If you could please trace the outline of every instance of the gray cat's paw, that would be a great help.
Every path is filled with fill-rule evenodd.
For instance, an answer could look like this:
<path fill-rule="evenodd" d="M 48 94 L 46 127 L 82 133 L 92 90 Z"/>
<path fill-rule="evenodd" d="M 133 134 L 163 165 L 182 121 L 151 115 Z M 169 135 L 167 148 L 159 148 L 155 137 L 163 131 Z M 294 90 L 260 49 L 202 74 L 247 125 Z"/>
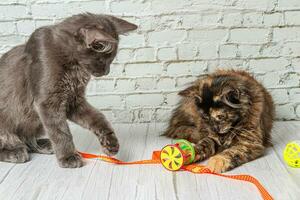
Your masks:
<path fill-rule="evenodd" d="M 0 150 L 0 160 L 3 161 L 15 163 L 22 163 L 26 162 L 30 160 L 30 157 L 28 152 L 26 148 L 16 148 L 18 149 L 8 150 L 4 149 Z"/>
<path fill-rule="evenodd" d="M 99 138 L 100 142 L 101 145 L 104 153 L 110 156 L 117 154 L 119 150 L 119 143 L 117 138 L 113 132 L 112 133 L 104 135 Z"/>
<path fill-rule="evenodd" d="M 51 143 L 49 139 L 45 138 L 41 139 L 38 139 L 37 142 L 38 148 L 36 149 L 37 153 L 46 154 L 53 154 L 54 152 L 54 150 Z"/>
<path fill-rule="evenodd" d="M 82 167 L 84 163 L 81 157 L 78 153 L 74 153 L 74 154 L 68 156 L 60 159 L 58 160 L 59 164 L 60 167 L 65 168 L 77 168 Z"/>

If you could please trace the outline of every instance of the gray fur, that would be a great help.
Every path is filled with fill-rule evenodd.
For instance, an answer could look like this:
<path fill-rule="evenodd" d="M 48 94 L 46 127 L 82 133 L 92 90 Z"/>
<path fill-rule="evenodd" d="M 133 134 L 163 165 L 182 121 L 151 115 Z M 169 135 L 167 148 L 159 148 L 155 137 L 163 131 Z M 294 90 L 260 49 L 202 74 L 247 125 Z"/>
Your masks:
<path fill-rule="evenodd" d="M 136 29 L 135 25 L 115 17 L 104 15 L 97 15 L 88 13 L 73 16 L 56 25 L 43 27 L 35 30 L 26 44 L 17 46 L 2 56 L 0 60 L 0 161 L 20 163 L 30 160 L 28 152 L 36 152 L 49 154 L 55 152 L 60 167 L 81 167 L 84 163 L 75 149 L 67 122 L 68 119 L 92 131 L 98 138 L 105 152 L 110 155 L 116 154 L 119 149 L 119 144 L 113 129 L 102 113 L 93 108 L 85 99 L 85 88 L 90 79 L 91 75 L 100 76 L 108 74 L 110 65 L 116 54 L 118 42 L 118 35 Z M 107 54 L 96 52 L 89 48 L 93 43 L 99 40 L 105 44 L 105 42 L 112 42 L 113 50 Z M 46 133 L 49 139 L 40 139 Z"/>

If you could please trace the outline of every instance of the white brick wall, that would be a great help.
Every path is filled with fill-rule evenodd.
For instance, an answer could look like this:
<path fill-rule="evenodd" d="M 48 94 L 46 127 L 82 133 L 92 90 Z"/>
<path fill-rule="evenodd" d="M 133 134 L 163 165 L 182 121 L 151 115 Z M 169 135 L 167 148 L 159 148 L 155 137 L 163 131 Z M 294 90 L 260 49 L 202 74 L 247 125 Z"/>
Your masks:
<path fill-rule="evenodd" d="M 130 123 L 135 122 L 159 122 L 166 121 L 178 100 L 177 92 L 201 75 L 214 71 L 217 67 L 245 69 L 253 73 L 268 89 L 273 95 L 277 108 L 277 119 L 300 120 L 300 0 L 134 0 L 14 0 L 0 0 L 0 53 L 2 54 L 12 47 L 25 41 L 35 28 L 57 22 L 70 15 L 82 12 L 107 13 L 122 17 L 139 25 L 139 29 L 135 32 L 121 38 L 119 53 L 111 68 L 111 73 L 106 77 L 94 79 L 89 85 L 87 93 L 89 101 L 96 107 L 102 110 L 106 116 L 114 122 Z"/>

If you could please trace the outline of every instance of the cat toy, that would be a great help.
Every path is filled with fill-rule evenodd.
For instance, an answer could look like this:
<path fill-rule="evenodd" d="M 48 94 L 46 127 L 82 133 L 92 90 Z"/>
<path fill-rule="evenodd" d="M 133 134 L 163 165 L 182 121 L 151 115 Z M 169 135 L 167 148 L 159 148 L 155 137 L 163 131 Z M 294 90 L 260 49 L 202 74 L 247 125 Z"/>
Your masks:
<path fill-rule="evenodd" d="M 195 158 L 195 152 L 194 148 L 192 144 L 186 140 L 181 139 L 179 140 L 175 140 L 175 144 L 170 144 L 163 147 L 160 153 L 160 157 L 161 163 L 167 170 L 174 171 L 180 170 L 183 166 L 193 163 Z"/>
<path fill-rule="evenodd" d="M 289 143 L 288 143 L 285 148 L 283 152 L 283 157 L 285 161 L 289 166 L 297 168 L 300 168 L 300 141 L 293 141 Z"/>
<path fill-rule="evenodd" d="M 122 161 L 112 157 L 102 155 L 98 155 L 81 152 L 79 152 L 82 157 L 91 159 L 93 158 L 97 158 L 103 161 L 114 164 L 119 165 L 134 165 L 157 164 L 161 164 L 165 168 L 171 171 L 185 171 L 190 172 L 196 174 L 209 174 L 231 179 L 243 181 L 248 182 L 254 184 L 257 188 L 261 195 L 264 200 L 273 200 L 272 196 L 268 192 L 260 183 L 257 179 L 249 175 L 232 175 L 220 174 L 212 172 L 206 167 L 203 165 L 193 163 L 195 158 L 195 151 L 193 146 L 190 142 L 180 139 L 182 140 L 175 140 L 173 144 L 169 144 L 164 147 L 159 151 L 153 151 L 152 155 L 152 159 L 145 160 L 141 160 L 128 162 Z"/>

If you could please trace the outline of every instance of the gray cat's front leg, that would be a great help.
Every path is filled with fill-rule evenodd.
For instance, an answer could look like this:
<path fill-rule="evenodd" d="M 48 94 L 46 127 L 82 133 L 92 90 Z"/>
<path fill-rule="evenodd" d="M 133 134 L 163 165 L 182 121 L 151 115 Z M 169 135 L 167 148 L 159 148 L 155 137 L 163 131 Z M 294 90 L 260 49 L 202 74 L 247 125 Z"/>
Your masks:
<path fill-rule="evenodd" d="M 72 107 L 68 113 L 68 119 L 90 130 L 97 136 L 102 147 L 104 152 L 108 155 L 114 155 L 118 153 L 119 149 L 119 143 L 113 129 L 110 124 L 102 113 L 98 111 L 94 108 L 87 102 L 83 99 L 80 103 L 76 104 L 76 106 Z"/>
<path fill-rule="evenodd" d="M 55 109 L 55 105 L 44 102 L 37 105 L 37 109 L 45 130 L 49 137 L 53 145 L 54 150 L 60 167 L 69 168 L 77 168 L 83 166 L 83 162 L 81 157 L 75 149 L 71 133 L 70 132 L 63 109 Z"/>

